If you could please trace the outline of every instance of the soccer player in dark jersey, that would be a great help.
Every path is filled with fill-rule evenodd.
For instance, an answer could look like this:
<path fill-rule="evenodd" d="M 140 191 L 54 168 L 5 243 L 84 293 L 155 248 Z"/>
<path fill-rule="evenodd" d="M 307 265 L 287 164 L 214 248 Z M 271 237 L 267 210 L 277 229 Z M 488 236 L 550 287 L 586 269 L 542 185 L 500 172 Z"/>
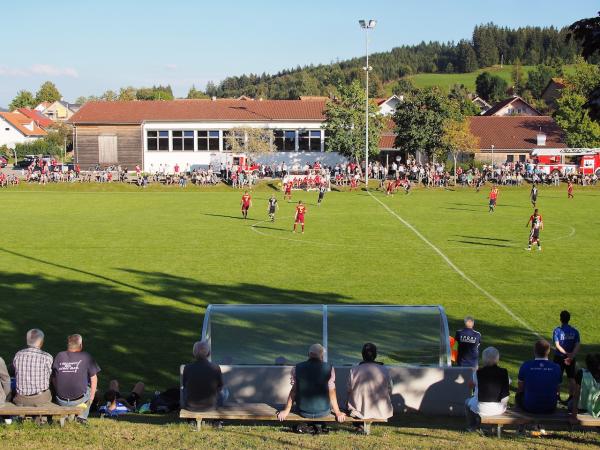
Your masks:
<path fill-rule="evenodd" d="M 407 178 L 405 178 L 404 183 L 404 187 L 405 193 L 407 196 L 410 192 L 411 186 L 410 180 Z"/>
<path fill-rule="evenodd" d="M 272 222 L 276 221 L 275 220 L 275 215 L 276 211 L 278 208 L 278 203 L 276 198 L 273 194 L 268 201 L 268 214 L 271 221 Z"/>
<path fill-rule="evenodd" d="M 301 224 L 302 234 L 304 234 L 304 217 L 306 212 L 306 208 L 302 201 L 299 201 L 297 206 L 296 208 L 295 217 L 295 221 L 293 229 L 293 231 L 295 234 L 298 223 L 300 223 Z"/>
<path fill-rule="evenodd" d="M 561 325 L 555 328 L 553 332 L 553 341 L 555 345 L 554 358 L 554 362 L 558 364 L 561 368 L 561 374 L 566 372 L 568 380 L 569 398 L 563 403 L 567 403 L 573 396 L 576 386 L 575 380 L 576 372 L 576 356 L 580 349 L 580 335 L 577 329 L 568 324 L 571 317 L 569 311 L 564 310 L 560 314 L 560 319 Z"/>
<path fill-rule="evenodd" d="M 528 246 L 525 250 L 531 251 L 532 244 L 537 243 L 538 251 L 541 251 L 540 230 L 543 230 L 543 223 L 542 216 L 539 214 L 538 209 L 535 209 L 533 215 L 531 215 L 528 222 L 526 225 L 527 228 L 531 223 L 531 230 L 530 232 Z"/>
<path fill-rule="evenodd" d="M 244 219 L 247 219 L 248 211 L 249 209 L 252 205 L 252 199 L 250 195 L 249 196 L 248 191 L 245 191 L 244 195 L 242 196 L 241 201 L 242 215 Z"/>
<path fill-rule="evenodd" d="M 462 329 L 457 331 L 455 335 L 455 341 L 458 345 L 457 364 L 462 367 L 478 368 L 479 352 L 479 348 L 481 341 L 481 334 L 473 329 L 474 325 L 474 319 L 468 315 L 464 320 L 465 327 Z"/>
<path fill-rule="evenodd" d="M 324 197 L 326 190 L 325 184 L 324 183 L 319 186 L 318 203 L 318 205 L 319 207 Z"/>
<path fill-rule="evenodd" d="M 495 209 L 497 202 L 498 192 L 498 188 L 495 186 L 493 186 L 489 194 L 489 211 L 490 213 L 495 211 Z"/>
<path fill-rule="evenodd" d="M 538 190 L 536 185 L 535 182 L 532 186 L 532 188 L 530 194 L 530 199 L 533 207 L 535 208 L 536 206 L 537 198 L 538 194 Z"/>

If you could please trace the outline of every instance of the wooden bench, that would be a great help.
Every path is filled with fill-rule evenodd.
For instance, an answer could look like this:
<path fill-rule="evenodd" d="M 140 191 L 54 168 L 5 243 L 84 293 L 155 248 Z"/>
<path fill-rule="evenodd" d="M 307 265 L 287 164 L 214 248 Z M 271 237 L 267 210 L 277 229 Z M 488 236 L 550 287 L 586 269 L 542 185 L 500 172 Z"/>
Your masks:
<path fill-rule="evenodd" d="M 531 424 L 539 424 L 543 423 L 558 424 L 567 424 L 571 426 L 594 427 L 600 427 L 600 418 L 597 419 L 588 414 L 579 414 L 575 417 L 570 415 L 566 410 L 558 411 L 552 414 L 532 414 L 518 410 L 510 410 L 501 415 L 484 417 L 481 418 L 481 424 L 486 425 L 497 425 L 497 436 L 501 437 L 502 427 L 506 425 L 519 426 Z"/>
<path fill-rule="evenodd" d="M 61 427 L 63 427 L 67 418 L 73 421 L 75 417 L 82 413 L 82 409 L 79 407 L 65 407 L 57 405 L 53 405 L 41 407 L 36 407 L 18 406 L 11 404 L 6 404 L 0 408 L 0 417 L 41 417 L 50 416 L 54 420 L 58 419 Z"/>
<path fill-rule="evenodd" d="M 206 419 L 220 420 L 261 421 L 278 421 L 276 414 L 278 409 L 270 405 L 259 403 L 249 404 L 228 404 L 214 409 L 201 412 L 196 412 L 183 409 L 180 410 L 180 418 L 185 419 L 191 419 L 196 421 L 196 430 L 200 432 L 202 425 L 202 421 Z M 286 422 L 336 422 L 335 416 L 332 414 L 323 418 L 309 419 L 290 413 L 286 419 Z M 369 435 L 371 424 L 375 422 L 380 423 L 384 423 L 388 420 L 374 419 L 359 419 L 346 416 L 346 422 L 356 422 L 363 423 L 365 434 Z"/>

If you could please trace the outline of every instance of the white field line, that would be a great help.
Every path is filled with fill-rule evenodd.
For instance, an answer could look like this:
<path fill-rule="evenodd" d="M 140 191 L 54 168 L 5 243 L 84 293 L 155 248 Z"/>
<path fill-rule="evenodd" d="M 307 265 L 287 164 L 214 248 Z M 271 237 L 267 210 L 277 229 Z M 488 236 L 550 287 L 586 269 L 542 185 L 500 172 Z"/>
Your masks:
<path fill-rule="evenodd" d="M 482 287 L 467 275 L 458 267 L 437 247 L 424 236 L 413 226 L 405 220 L 369 191 L 367 191 L 371 197 L 375 200 L 389 212 L 393 216 L 413 232 L 445 261 L 447 265 L 451 267 L 457 274 L 474 287 L 503 310 L 517 322 L 523 326 L 533 334 L 539 338 L 543 337 L 536 331 L 530 325 L 508 308 L 505 304 Z"/>

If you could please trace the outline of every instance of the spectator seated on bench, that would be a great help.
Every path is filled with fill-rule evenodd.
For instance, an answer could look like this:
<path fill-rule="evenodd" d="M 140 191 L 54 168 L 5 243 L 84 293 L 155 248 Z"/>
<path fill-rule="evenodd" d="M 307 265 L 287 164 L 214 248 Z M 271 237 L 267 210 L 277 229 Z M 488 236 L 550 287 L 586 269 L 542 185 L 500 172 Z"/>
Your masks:
<path fill-rule="evenodd" d="M 535 342 L 534 351 L 535 359 L 523 363 L 519 370 L 518 379 L 518 389 L 515 399 L 518 406 L 525 411 L 534 414 L 551 414 L 556 410 L 557 402 L 559 398 L 559 391 L 562 380 L 561 369 L 559 365 L 547 359 L 550 351 L 550 345 L 547 341 L 542 339 Z"/>
<path fill-rule="evenodd" d="M 587 413 L 596 418 L 600 418 L 600 353 L 588 354 L 586 358 L 586 368 L 578 371 L 575 378 L 576 387 L 572 403 L 570 406 L 572 413 L 576 418 L 577 413 Z"/>
<path fill-rule="evenodd" d="M 3 359 L 0 357 L 0 408 L 7 402 L 11 401 L 11 380 L 8 372 L 7 367 Z"/>
<path fill-rule="evenodd" d="M 307 361 L 297 364 L 292 371 L 290 382 L 292 386 L 284 409 L 277 412 L 277 419 L 284 422 L 295 404 L 295 412 L 302 417 L 311 419 L 327 417 L 333 412 L 338 422 L 343 422 L 347 416 L 339 408 L 337 401 L 335 383 L 335 370 L 330 364 L 323 362 L 324 348 L 319 344 L 313 344 L 309 349 Z M 303 425 L 296 427 L 297 432 L 305 432 Z M 323 424 L 316 424 L 315 429 L 325 428 Z"/>
<path fill-rule="evenodd" d="M 76 334 L 67 337 L 67 350 L 57 354 L 54 360 L 52 380 L 55 392 L 55 400 L 58 405 L 63 406 L 77 406 L 82 408 L 82 411 L 78 418 L 78 421 L 85 423 L 89 414 L 91 404 L 96 392 L 97 384 L 97 373 L 101 370 L 89 353 L 83 351 L 83 344 L 82 335 Z"/>
<path fill-rule="evenodd" d="M 44 333 L 38 329 L 32 329 L 27 332 L 27 348 L 18 351 L 13 360 L 13 365 L 15 370 L 16 382 L 16 395 L 14 399 L 14 404 L 18 406 L 47 406 L 51 404 L 52 397 L 50 391 L 50 378 L 52 370 L 53 359 L 51 355 L 43 351 L 42 348 L 44 341 Z"/>
<path fill-rule="evenodd" d="M 104 395 L 105 405 L 99 407 L 98 410 L 101 415 L 105 415 L 110 417 L 114 417 L 126 414 L 131 412 L 135 412 L 142 402 L 141 401 L 145 386 L 143 382 L 139 381 L 135 384 L 129 395 L 125 398 L 121 393 L 119 387 L 119 382 L 116 380 L 111 380 L 108 391 Z"/>
<path fill-rule="evenodd" d="M 467 422 L 467 431 L 472 432 L 477 431 L 480 427 L 482 417 L 494 416 L 503 414 L 507 409 L 509 397 L 509 391 L 510 381 L 507 370 L 498 366 L 499 358 L 499 351 L 493 347 L 488 347 L 483 351 L 482 356 L 483 367 L 477 370 L 470 385 L 474 390 L 474 395 L 466 400 L 465 405 L 465 410 Z"/>
<path fill-rule="evenodd" d="M 356 366 L 351 368 L 348 380 L 348 407 L 349 415 L 353 418 L 386 420 L 393 416 L 393 408 L 391 400 L 391 395 L 393 384 L 388 370 L 383 364 L 376 361 L 377 349 L 373 343 L 365 343 L 362 349 L 362 355 L 363 361 Z M 358 431 L 363 431 L 363 424 L 355 421 L 354 425 Z"/>
<path fill-rule="evenodd" d="M 224 387 L 223 382 L 222 373 L 219 365 L 208 360 L 210 353 L 210 345 L 205 341 L 194 342 L 193 349 L 193 355 L 195 362 L 186 365 L 183 370 L 182 379 L 182 387 L 183 387 L 181 408 L 194 412 L 205 411 L 223 405 L 227 398 L 227 391 Z"/>

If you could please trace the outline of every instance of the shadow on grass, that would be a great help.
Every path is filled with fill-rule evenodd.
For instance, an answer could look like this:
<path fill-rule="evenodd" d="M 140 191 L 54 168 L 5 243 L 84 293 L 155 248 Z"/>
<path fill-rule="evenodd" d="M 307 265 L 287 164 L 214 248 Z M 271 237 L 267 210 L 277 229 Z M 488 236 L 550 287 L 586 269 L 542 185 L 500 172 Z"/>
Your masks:
<path fill-rule="evenodd" d="M 496 247 L 505 248 L 510 248 L 513 246 L 508 245 L 498 244 L 487 242 L 480 242 L 465 240 L 459 240 L 449 239 L 448 242 L 455 242 L 473 245 L 482 246 Z"/>

